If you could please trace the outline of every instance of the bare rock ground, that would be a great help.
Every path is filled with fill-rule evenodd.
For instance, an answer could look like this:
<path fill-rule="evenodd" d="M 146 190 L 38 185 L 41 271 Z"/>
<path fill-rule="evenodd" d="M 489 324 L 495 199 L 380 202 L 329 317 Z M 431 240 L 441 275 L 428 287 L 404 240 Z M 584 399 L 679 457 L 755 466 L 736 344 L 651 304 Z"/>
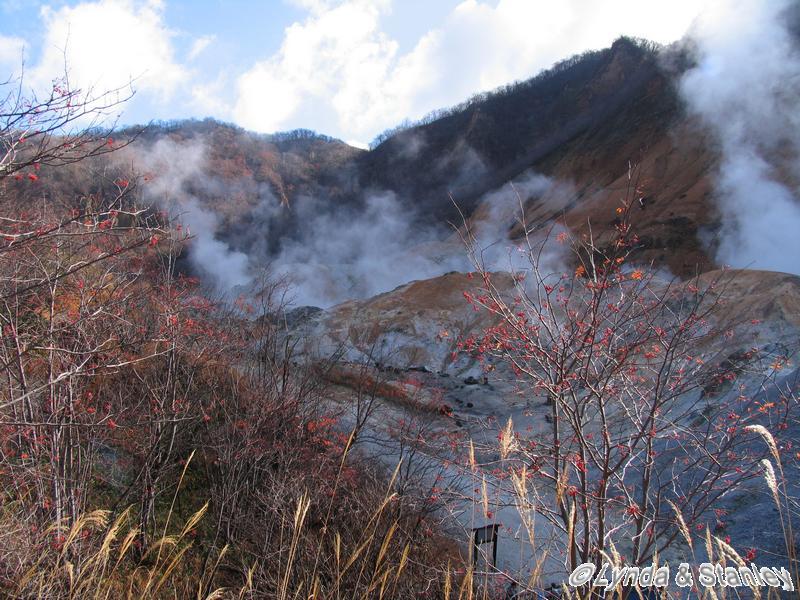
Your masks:
<path fill-rule="evenodd" d="M 376 399 L 374 410 L 362 436 L 359 451 L 391 469 L 403 458 L 400 475 L 420 480 L 429 488 L 432 510 L 437 510 L 444 524 L 463 544 L 468 553 L 473 528 L 499 522 L 498 567 L 524 580 L 556 532 L 544 519 L 534 516 L 536 541 L 528 539 L 516 498 L 496 479 L 502 462 L 496 449 L 498 434 L 510 419 L 522 439 L 534 440 L 545 434 L 550 409 L 543 398 L 537 396 L 500 363 L 488 375 L 470 356 L 455 355 L 455 341 L 492 324 L 489 315 L 475 311 L 464 299 L 464 293 L 476 288 L 474 280 L 464 273 L 451 273 L 434 279 L 412 282 L 368 300 L 348 302 L 325 311 L 311 312 L 298 328 L 310 356 L 342 351 L 341 368 L 366 373 L 397 391 Z M 781 355 L 787 359 L 779 372 L 767 361 L 760 361 L 740 377 L 735 386 L 706 387 L 681 399 L 689 421 L 702 417 L 704 407 L 711 402 L 729 402 L 733 407 L 743 395 L 768 403 L 780 395 L 800 392 L 800 370 L 797 365 L 800 336 L 800 278 L 778 272 L 736 271 L 720 293 L 723 297 L 708 329 L 719 333 L 709 336 L 704 351 L 710 361 L 724 361 L 755 348 L 770 356 Z M 720 499 L 725 529 L 714 533 L 729 536 L 737 548 L 756 548 L 759 564 L 782 566 L 783 536 L 772 499 L 761 477 Z M 777 438 L 784 453 L 790 495 L 797 498 L 800 430 L 795 422 Z M 547 557 L 544 583 L 557 583 L 565 579 L 564 558 L 555 554 Z M 352 388 L 339 384 L 337 397 L 351 423 L 356 422 Z M 661 560 L 694 562 L 686 547 L 677 546 Z M 470 440 L 476 450 L 477 469 L 466 468 Z M 510 289 L 511 278 L 500 274 L 495 282 Z M 700 284 L 714 280 L 719 273 L 701 275 Z M 764 387 L 765 378 L 770 378 L 775 385 Z M 770 428 L 768 416 L 762 423 Z"/>

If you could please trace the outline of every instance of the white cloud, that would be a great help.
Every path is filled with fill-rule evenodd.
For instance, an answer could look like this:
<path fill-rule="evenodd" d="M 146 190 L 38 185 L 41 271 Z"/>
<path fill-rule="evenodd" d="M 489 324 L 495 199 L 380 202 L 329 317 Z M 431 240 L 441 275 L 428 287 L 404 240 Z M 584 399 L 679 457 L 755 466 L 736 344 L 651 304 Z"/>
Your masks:
<path fill-rule="evenodd" d="M 230 107 L 226 100 L 226 91 L 229 87 L 229 75 L 223 72 L 218 74 L 216 78 L 212 79 L 205 78 L 199 81 L 194 80 L 190 88 L 190 92 L 188 100 L 188 104 L 193 108 L 195 113 L 206 116 L 228 116 L 230 113 Z"/>
<path fill-rule="evenodd" d="M 589 48 L 605 47 L 622 32 L 667 42 L 679 38 L 705 0 L 675 0 L 669 3 L 653 0 L 618 0 L 611 4 L 588 0 L 463 0 L 404 52 L 384 27 L 392 12 L 392 0 L 283 0 L 307 12 L 305 18 L 286 27 L 280 50 L 238 71 L 227 68 L 200 74 L 199 65 L 208 62 L 208 47 L 217 41 L 213 34 L 192 37 L 176 59 L 175 33 L 165 22 L 164 0 L 80 0 L 75 4 L 54 3 L 40 11 L 41 46 L 37 64 L 28 65 L 28 83 L 43 91 L 63 70 L 66 57 L 73 86 L 100 91 L 133 83 L 138 95 L 134 105 L 143 107 L 139 119 L 167 113 L 171 116 L 211 114 L 263 132 L 304 126 L 364 144 L 381 131 L 408 118 L 417 119 L 432 110 L 456 104 L 472 94 L 530 76 L 558 60 Z M 22 39 L 0 36 L 0 67 L 12 60 L 18 66 Z"/>
<path fill-rule="evenodd" d="M 65 57 L 72 85 L 85 90 L 92 89 L 98 92 L 125 86 L 133 80 L 136 91 L 152 94 L 161 101 L 169 101 L 179 86 L 188 80 L 188 71 L 175 61 L 172 41 L 173 33 L 165 24 L 163 18 L 163 3 L 158 0 L 139 2 L 132 0 L 99 0 L 60 8 L 44 7 L 41 12 L 44 34 L 41 59 L 31 71 L 31 81 L 38 86 L 44 86 L 64 71 Z"/>
<path fill-rule="evenodd" d="M 25 48 L 25 40 L 18 37 L 0 35 L 0 74 L 0 82 L 4 82 L 10 74 L 18 73 L 22 65 L 24 57 L 23 53 Z"/>
<path fill-rule="evenodd" d="M 706 0 L 676 0 L 672 2 L 622 0 L 612 3 L 600 3 L 589 0 L 562 0 L 554 3 L 537 0 L 462 0 L 439 27 L 429 30 L 408 53 L 398 55 L 398 44 L 381 29 L 381 21 L 390 7 L 388 0 L 290 0 L 293 4 L 310 11 L 306 20 L 287 27 L 281 49 L 274 55 L 258 63 L 241 76 L 238 83 L 238 97 L 233 116 L 241 125 L 265 132 L 304 125 L 349 138 L 367 139 L 407 118 L 419 118 L 431 110 L 460 102 L 474 92 L 484 91 L 518 79 L 526 79 L 556 61 L 589 48 L 606 47 L 622 33 L 668 43 L 681 37 Z"/>
<path fill-rule="evenodd" d="M 187 58 L 188 62 L 194 60 L 212 44 L 216 39 L 216 35 L 204 35 L 194 40 L 188 54 Z"/>
<path fill-rule="evenodd" d="M 424 91 L 431 101 L 447 104 L 454 103 L 474 92 L 487 90 L 520 79 L 525 79 L 560 60 L 588 49 L 607 47 L 619 35 L 634 35 L 662 42 L 675 41 L 688 28 L 700 5 L 697 1 L 679 0 L 670 3 L 623 0 L 612 3 L 600 3 L 587 0 L 563 0 L 559 2 L 546 2 L 531 0 L 500 0 L 496 3 L 474 0 L 464 0 L 455 8 L 441 27 L 428 33 L 405 60 L 409 64 L 435 69 L 434 80 L 434 89 Z M 411 105 L 415 116 L 434 107 L 417 102 Z"/>
<path fill-rule="evenodd" d="M 298 8 L 309 11 L 313 13 L 320 13 L 330 8 L 332 4 L 331 0 L 287 0 L 288 4 L 292 5 Z"/>
<path fill-rule="evenodd" d="M 357 148 L 364 150 L 368 150 L 369 148 L 369 144 L 362 142 L 358 140 L 346 140 L 346 143 L 351 146 Z"/>
<path fill-rule="evenodd" d="M 286 126 L 290 121 L 299 124 L 295 118 L 305 118 L 304 126 L 328 129 L 332 126 L 327 120 L 332 116 L 338 120 L 339 131 L 349 130 L 360 136 L 365 129 L 359 122 L 367 119 L 374 106 L 383 104 L 381 87 L 397 50 L 397 44 L 379 30 L 379 18 L 387 3 L 382 1 L 350 0 L 329 8 L 325 5 L 304 0 L 303 4 L 312 8 L 312 15 L 302 23 L 295 23 L 287 27 L 280 51 L 266 60 L 258 63 L 240 77 L 238 83 L 238 98 L 234 111 L 235 118 L 241 125 L 262 131 L 271 131 Z M 322 113 L 314 109 L 315 104 L 325 108 Z"/>

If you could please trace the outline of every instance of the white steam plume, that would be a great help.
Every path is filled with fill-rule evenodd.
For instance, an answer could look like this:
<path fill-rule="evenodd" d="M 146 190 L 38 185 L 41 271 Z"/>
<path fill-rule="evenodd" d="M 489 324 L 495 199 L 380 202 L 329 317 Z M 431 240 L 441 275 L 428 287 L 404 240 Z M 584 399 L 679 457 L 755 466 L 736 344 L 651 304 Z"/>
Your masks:
<path fill-rule="evenodd" d="M 360 210 L 348 209 L 332 212 L 325 209 L 325 203 L 317 199 L 306 197 L 295 203 L 303 228 L 298 239 L 285 241 L 281 253 L 272 263 L 277 271 L 290 277 L 296 286 L 296 303 L 326 307 L 348 299 L 370 297 L 416 279 L 430 278 L 454 270 L 464 270 L 468 267 L 465 254 L 445 245 L 438 246 L 434 242 L 442 236 L 435 227 L 425 228 L 415 221 L 413 213 L 400 202 L 392 192 L 369 194 Z"/>
<path fill-rule="evenodd" d="M 788 12 L 794 8 L 790 0 L 743 0 L 739 2 L 720 2 L 701 16 L 694 25 L 691 35 L 698 48 L 698 64 L 686 73 L 681 82 L 681 91 L 691 111 L 710 127 L 720 144 L 722 153 L 716 189 L 722 222 L 717 258 L 720 263 L 800 274 L 800 208 L 797 183 L 800 171 L 800 52 L 788 25 Z"/>
<path fill-rule="evenodd" d="M 285 276 L 292 285 L 293 304 L 326 307 L 351 299 L 371 297 L 413 280 L 431 278 L 452 271 L 471 271 L 467 250 L 445 224 L 426 223 L 410 208 L 414 203 L 387 191 L 369 193 L 351 204 L 331 203 L 324 190 L 294 199 L 291 209 L 281 204 L 267 186 L 245 178 L 223 180 L 212 172 L 205 142 L 200 138 L 179 142 L 166 138 L 149 145 L 127 147 L 125 156 L 139 170 L 154 176 L 144 187 L 145 199 L 158 204 L 189 229 L 193 237 L 189 250 L 191 264 L 218 292 L 233 295 L 248 293 L 257 273 L 267 267 L 274 275 Z M 485 267 L 494 270 L 524 269 L 524 257 L 508 234 L 519 218 L 520 203 L 533 199 L 552 210 L 561 208 L 573 189 L 536 173 L 526 173 L 515 181 L 483 196 L 480 217 L 471 223 L 479 245 L 485 249 Z M 478 168 L 479 155 L 469 150 L 462 161 L 454 159 L 454 177 L 470 169 L 456 167 Z M 223 228 L 220 216 L 225 210 L 230 195 L 250 198 L 231 207 L 235 219 Z M 296 231 L 283 230 L 287 210 L 295 211 Z M 223 202 L 219 209 L 194 195 L 193 190 Z M 551 258 L 554 270 L 561 260 L 554 254 Z"/>
<path fill-rule="evenodd" d="M 516 179 L 485 195 L 478 212 L 479 218 L 473 228 L 473 234 L 482 256 L 483 263 L 487 269 L 495 271 L 518 271 L 530 268 L 526 245 L 519 241 L 515 242 L 509 239 L 509 232 L 513 226 L 520 223 L 523 208 L 526 212 L 533 202 L 537 203 L 538 208 L 550 213 L 563 209 L 575 193 L 573 186 L 534 172 L 528 171 Z M 564 258 L 561 247 L 553 244 L 547 244 L 544 250 L 538 257 L 541 262 L 538 267 L 545 273 L 554 273 L 563 270 Z M 530 238 L 532 245 L 538 247 L 541 235 L 548 232 L 551 223 L 544 223 L 545 231 L 531 233 Z M 558 230 L 549 233 L 557 234 Z M 560 226 L 556 225 L 560 232 Z"/>
<path fill-rule="evenodd" d="M 297 303 L 325 307 L 348 299 L 370 297 L 413 280 L 432 278 L 451 271 L 472 271 L 466 248 L 451 235 L 448 242 L 441 241 L 446 231 L 434 225 L 424 227 L 413 212 L 390 191 L 368 195 L 361 210 L 333 212 L 325 210 L 326 203 L 305 197 L 294 205 L 305 227 L 299 239 L 285 242 L 280 255 L 272 262 L 277 271 L 288 276 L 295 284 Z M 493 270 L 518 270 L 530 267 L 519 244 L 509 239 L 509 232 L 520 217 L 520 199 L 525 203 L 532 198 L 544 203 L 552 210 L 563 207 L 572 192 L 572 187 L 534 173 L 526 173 L 515 181 L 485 195 L 479 217 L 470 225 L 486 269 Z M 559 272 L 563 264 L 562 249 L 551 243 L 541 257 L 547 263 L 540 266 L 545 271 Z"/>
<path fill-rule="evenodd" d="M 188 182 L 208 181 L 205 146 L 200 142 L 178 143 L 168 138 L 164 138 L 143 149 L 131 146 L 126 156 L 133 152 L 132 159 L 137 168 L 154 176 L 144 187 L 145 200 L 158 204 L 186 227 L 193 236 L 189 256 L 194 268 L 221 293 L 233 291 L 237 287 L 245 286 L 251 282 L 248 257 L 241 252 L 233 250 L 228 243 L 218 238 L 219 218 L 217 214 L 201 206 L 198 201 L 187 189 Z"/>

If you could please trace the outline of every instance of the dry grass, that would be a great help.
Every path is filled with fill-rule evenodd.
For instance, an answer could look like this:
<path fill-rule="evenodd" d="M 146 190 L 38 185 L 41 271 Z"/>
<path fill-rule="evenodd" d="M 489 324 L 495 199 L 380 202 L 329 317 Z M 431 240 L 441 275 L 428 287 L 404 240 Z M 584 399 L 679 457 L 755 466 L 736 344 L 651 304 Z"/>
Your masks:
<path fill-rule="evenodd" d="M 163 527 L 162 535 L 142 553 L 138 548 L 139 531 L 130 507 L 114 517 L 106 510 L 96 510 L 81 516 L 69 527 L 53 525 L 26 544 L 16 544 L 6 535 L 2 541 L 2 561 L 6 569 L 3 593 L 10 598 L 117 600 L 151 599 L 171 597 L 206 599 L 243 596 L 247 589 L 247 584 L 236 594 L 222 588 L 213 589 L 210 593 L 204 593 L 227 549 L 220 550 L 214 564 L 200 571 L 191 552 L 194 542 L 191 535 L 205 515 L 208 505 L 204 505 L 179 526 L 174 523 L 175 500 L 190 460 L 186 464 Z M 18 532 L 23 528 L 13 507 L 6 507 L 0 519 L 3 532 Z"/>
<path fill-rule="evenodd" d="M 431 555 L 420 552 L 402 532 L 405 524 L 392 516 L 397 496 L 392 490 L 399 470 L 399 464 L 370 515 L 361 515 L 360 537 L 347 541 L 333 523 L 332 503 L 321 530 L 310 525 L 310 516 L 317 501 L 309 491 L 302 494 L 294 506 L 293 518 L 280 529 L 285 550 L 276 564 L 252 564 L 242 570 L 242 580 L 231 586 L 214 585 L 219 568 L 233 552 L 226 545 L 209 561 L 199 564 L 192 534 L 206 515 L 207 503 L 180 524 L 174 523 L 176 489 L 159 538 L 142 554 L 137 551 L 136 542 L 139 532 L 129 508 L 114 516 L 103 510 L 90 511 L 69 527 L 52 527 L 37 536 L 38 543 L 27 544 L 19 540 L 25 525 L 19 519 L 18 505 L 6 505 L 0 515 L 0 524 L 6 534 L 0 538 L 5 579 L 4 596 L 11 598 L 127 599 L 194 598 L 198 600 L 273 597 L 281 599 L 313 598 L 318 600 L 416 598 L 421 590 L 428 590 L 425 597 L 452 600 L 488 600 L 505 597 L 504 589 L 493 589 L 474 572 L 452 556 L 445 566 L 420 569 L 420 562 L 431 561 Z M 748 564 L 733 546 L 707 529 L 696 540 L 676 506 L 672 505 L 678 526 L 696 564 L 695 541 L 704 549 L 702 559 L 736 567 Z M 790 543 L 792 533 L 780 454 L 774 453 L 774 463 L 764 460 L 765 479 L 781 517 L 793 579 L 797 581 L 797 562 Z M 525 471 L 512 477 L 519 512 L 531 546 L 536 546 L 534 491 Z M 721 587 L 700 590 L 698 598 L 713 600 L 741 597 L 741 593 Z M 518 582 L 520 589 L 537 590 L 546 556 L 540 556 L 527 581 Z M 752 587 L 752 598 L 781 598 L 775 589 Z M 778 447 L 767 429 L 756 427 L 749 430 L 762 436 L 769 449 Z M 612 543 L 607 561 L 618 566 L 624 562 Z M 350 448 L 348 443 L 333 487 L 338 487 Z M 627 599 L 629 591 L 619 588 L 605 597 Z M 584 598 L 578 590 L 564 589 L 564 598 Z M 485 485 L 480 488 L 478 503 L 488 504 Z M 192 457 L 184 467 L 178 486 L 180 488 Z M 309 552 L 309 541 L 315 544 L 316 552 Z M 572 515 L 577 507 L 571 503 Z"/>

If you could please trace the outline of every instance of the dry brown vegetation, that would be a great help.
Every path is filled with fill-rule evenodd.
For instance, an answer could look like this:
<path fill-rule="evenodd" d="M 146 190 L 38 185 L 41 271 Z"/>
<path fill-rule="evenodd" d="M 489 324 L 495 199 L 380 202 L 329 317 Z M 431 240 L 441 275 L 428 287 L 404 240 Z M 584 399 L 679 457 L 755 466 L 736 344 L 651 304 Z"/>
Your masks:
<path fill-rule="evenodd" d="M 357 433 L 342 429 L 325 408 L 325 383 L 314 370 L 298 366 L 273 315 L 281 313 L 280 296 L 268 284 L 257 298 L 230 306 L 208 299 L 197 281 L 179 274 L 176 265 L 188 238 L 158 210 L 138 204 L 136 189 L 148 182 L 139 173 L 103 173 L 92 194 L 57 194 L 83 168 L 91 170 L 93 155 L 120 147 L 109 134 L 66 128 L 77 110 L 101 116 L 103 109 L 59 83 L 44 102 L 18 103 L 13 89 L 0 110 L 5 121 L 0 134 L 6 153 L 0 164 L 0 364 L 3 374 L 0 396 L 0 523 L 0 584 L 4 596 L 19 598 L 294 597 L 311 594 L 317 597 L 413 597 L 436 590 L 447 557 L 437 555 L 430 539 L 414 534 L 425 521 L 407 496 L 399 497 L 388 474 L 369 468 L 354 449 Z M 72 170 L 59 182 L 66 162 Z"/>

